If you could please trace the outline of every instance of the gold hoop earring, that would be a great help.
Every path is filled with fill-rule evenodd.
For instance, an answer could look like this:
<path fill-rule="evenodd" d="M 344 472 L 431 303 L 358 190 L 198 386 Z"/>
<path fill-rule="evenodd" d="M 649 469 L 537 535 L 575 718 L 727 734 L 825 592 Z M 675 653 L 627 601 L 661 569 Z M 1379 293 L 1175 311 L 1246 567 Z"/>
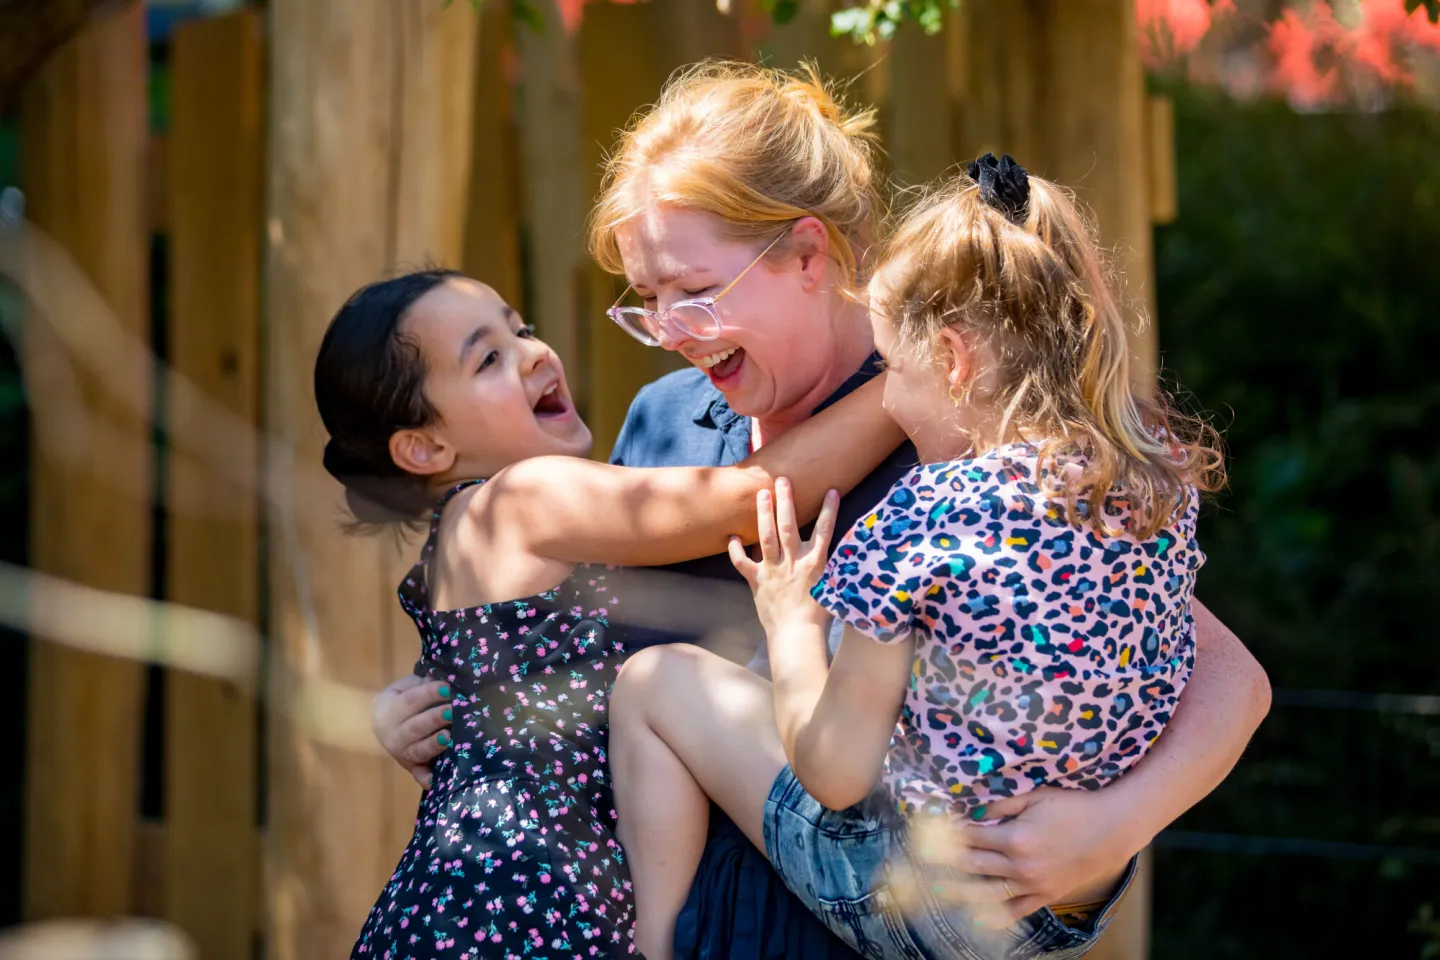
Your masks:
<path fill-rule="evenodd" d="M 948 391 L 948 395 L 953 405 L 957 408 L 968 401 L 969 395 L 969 388 L 968 383 L 961 395 L 957 396 L 955 387 L 951 386 Z"/>

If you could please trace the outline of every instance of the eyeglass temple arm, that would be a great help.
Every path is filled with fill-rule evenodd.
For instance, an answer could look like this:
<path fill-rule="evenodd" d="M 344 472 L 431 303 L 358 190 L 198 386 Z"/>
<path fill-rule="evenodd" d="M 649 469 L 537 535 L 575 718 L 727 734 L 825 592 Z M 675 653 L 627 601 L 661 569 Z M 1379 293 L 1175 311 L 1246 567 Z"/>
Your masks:
<path fill-rule="evenodd" d="M 711 299 L 717 301 L 724 296 L 735 286 L 755 267 L 786 234 L 782 233 L 774 238 L 768 246 L 729 284 Z"/>
<path fill-rule="evenodd" d="M 738 275 L 723 289 L 712 300 L 718 300 L 730 291 L 752 269 L 756 266 L 785 235 L 783 233 L 773 239 L 769 245 Z M 629 284 L 612 305 L 611 310 L 617 308 L 633 289 L 633 284 Z"/>

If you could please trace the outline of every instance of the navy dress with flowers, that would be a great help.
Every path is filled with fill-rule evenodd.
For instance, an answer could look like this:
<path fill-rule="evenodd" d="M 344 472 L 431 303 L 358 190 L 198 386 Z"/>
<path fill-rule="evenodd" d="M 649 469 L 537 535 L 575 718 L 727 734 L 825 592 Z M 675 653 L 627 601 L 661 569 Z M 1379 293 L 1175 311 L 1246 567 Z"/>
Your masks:
<path fill-rule="evenodd" d="M 423 795 L 412 839 L 363 928 L 351 957 L 369 960 L 457 960 L 461 958 L 604 958 L 635 954 L 631 939 L 634 913 L 628 870 L 614 831 L 615 815 L 607 762 L 606 702 L 625 652 L 624 629 L 611 623 L 611 581 L 605 568 L 581 566 L 557 588 L 526 598 L 455 611 L 432 611 L 425 581 L 443 505 L 467 483 L 451 489 L 436 507 L 421 558 L 399 587 L 400 601 L 421 632 L 423 655 L 419 670 L 453 685 L 453 743 L 434 764 L 432 788 Z"/>

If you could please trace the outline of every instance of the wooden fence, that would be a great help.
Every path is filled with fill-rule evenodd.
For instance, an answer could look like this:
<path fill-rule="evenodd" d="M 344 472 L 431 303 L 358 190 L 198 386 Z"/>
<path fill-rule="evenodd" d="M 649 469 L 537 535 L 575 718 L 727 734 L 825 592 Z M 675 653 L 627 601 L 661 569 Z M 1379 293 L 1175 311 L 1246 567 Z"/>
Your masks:
<path fill-rule="evenodd" d="M 409 670 L 416 638 L 392 594 L 406 560 L 392 543 L 341 537 L 337 488 L 316 471 L 324 438 L 309 393 L 310 368 L 324 323 L 349 291 L 397 266 L 431 260 L 462 266 L 523 307 L 563 357 L 604 456 L 635 391 L 678 359 L 635 344 L 602 316 L 616 285 L 585 258 L 582 221 L 614 133 L 678 65 L 708 56 L 765 57 L 782 66 L 807 56 L 880 107 L 892 174 L 919 183 L 986 149 L 1009 150 L 1038 172 L 1078 186 L 1131 277 L 1150 296 L 1150 223 L 1175 212 L 1167 104 L 1145 99 L 1132 0 L 970 0 L 936 38 L 905 30 L 889 47 L 865 48 L 828 36 L 826 1 L 805 0 L 794 23 L 773 28 L 751 1 L 729 16 L 700 0 L 587 4 L 579 30 L 562 29 L 553 3 L 544 33 L 514 27 L 505 0 L 488 0 L 481 11 L 431 0 L 271 0 L 265 13 L 252 9 L 180 25 L 168 47 L 172 97 L 168 131 L 152 136 L 146 126 L 147 56 L 141 3 L 94 25 L 52 59 L 22 95 L 22 145 L 30 219 L 73 258 L 133 342 L 150 345 L 170 371 L 87 359 L 43 322 L 28 323 L 25 356 L 34 422 L 32 568 L 95 588 L 219 612 L 255 626 L 267 667 L 216 676 L 168 669 L 164 682 L 164 819 L 142 823 L 137 808 L 147 674 L 138 660 L 77 651 L 37 633 L 30 664 L 26 916 L 165 916 L 191 935 L 204 958 L 307 958 L 342 954 L 407 839 L 418 791 L 389 760 L 316 734 L 334 703 L 364 717 L 366 692 Z M 1144 887 L 1127 906 L 1107 948 L 1113 957 L 1143 957 L 1148 912 Z M 148 579 L 156 490 L 165 504 L 163 585 Z M 166 235 L 168 289 L 148 290 L 151 233 Z M 67 401 L 46 375 L 59 355 L 76 371 Z M 150 343 L 152 300 L 166 305 L 165 342 Z M 157 470 L 149 432 L 153 415 L 167 438 Z M 351 690 L 350 699 L 311 696 L 316 683 Z M 89 428 L 73 431 L 76 395 Z"/>

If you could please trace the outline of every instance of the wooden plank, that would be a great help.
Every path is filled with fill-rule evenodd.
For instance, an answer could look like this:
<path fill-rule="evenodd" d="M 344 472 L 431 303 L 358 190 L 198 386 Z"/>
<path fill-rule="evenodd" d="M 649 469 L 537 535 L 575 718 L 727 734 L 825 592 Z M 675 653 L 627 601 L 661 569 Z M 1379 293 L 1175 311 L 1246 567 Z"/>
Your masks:
<path fill-rule="evenodd" d="M 187 22 L 176 29 L 171 45 L 173 92 L 169 145 L 168 201 L 171 295 L 168 356 L 173 371 L 242 421 L 258 425 L 261 226 L 262 222 L 264 54 L 259 14 L 253 8 L 229 15 Z M 252 956 L 257 914 L 256 782 L 257 718 L 253 685 L 171 671 L 166 682 L 166 800 L 164 916 L 192 936 L 204 958 L 243 960 Z M 259 614 L 258 497 L 259 442 L 224 450 L 230 461 L 220 470 L 182 469 L 171 454 L 167 494 L 170 501 L 166 599 L 256 622 Z M 177 422 L 192 416 L 194 408 L 175 405 L 166 414 Z"/>
<path fill-rule="evenodd" d="M 1169 97 L 1155 95 L 1147 98 L 1146 129 L 1148 150 L 1147 165 L 1149 176 L 1151 218 L 1153 224 L 1162 225 L 1172 223 L 1178 215 L 1178 194 L 1176 164 L 1174 105 Z"/>
<path fill-rule="evenodd" d="M 516 59 L 510 0 L 491 0 L 482 7 L 477 53 L 473 119 L 472 169 L 463 266 L 466 273 L 490 285 L 511 305 L 524 311 L 521 271 L 520 199 L 522 195 L 517 126 L 512 115 L 514 95 L 511 81 Z"/>
<path fill-rule="evenodd" d="M 892 173 L 899 187 L 924 184 L 936 179 L 954 163 L 952 125 L 953 118 L 948 95 L 951 80 L 945 38 L 941 35 L 927 36 L 917 23 L 907 23 L 898 30 L 892 42 L 885 67 L 889 69 L 889 92 L 885 134 Z"/>
<path fill-rule="evenodd" d="M 967 0 L 965 7 L 965 103 L 962 158 L 986 151 L 1009 152 L 1031 171 L 1069 186 L 1095 214 L 1101 244 L 1115 255 L 1132 303 L 1153 317 L 1153 273 L 1150 189 L 1145 134 L 1146 99 L 1138 54 L 1133 0 Z M 1090 956 L 1100 960 L 1141 960 L 1148 955 L 1149 871 L 1144 872 L 1125 899 L 1108 934 Z M 1153 387 L 1155 354 L 1154 324 L 1133 334 L 1132 375 L 1140 389 Z"/>
<path fill-rule="evenodd" d="M 616 144 L 616 135 L 636 110 L 656 100 L 671 64 L 652 52 L 667 49 L 674 22 L 665 20 L 658 4 L 617 5 L 603 4 L 589 7 L 580 33 L 579 56 L 584 85 L 582 169 L 585 173 L 584 197 L 593 198 L 598 192 L 603 156 Z M 595 438 L 594 457 L 607 458 L 632 400 L 641 386 L 684 363 L 680 355 L 641 344 L 617 327 L 603 312 L 624 288 L 624 282 L 587 263 L 586 313 L 589 381 L 587 421 Z M 611 65 L 620 58 L 633 68 L 616 72 Z"/>
<path fill-rule="evenodd" d="M 150 320 L 145 195 L 147 61 L 143 5 L 135 4 L 89 26 L 57 51 L 21 94 L 22 163 L 31 218 L 72 256 L 129 336 L 147 344 Z M 66 649 L 37 636 L 30 652 L 26 801 L 25 912 L 28 918 L 119 915 L 129 911 L 137 813 L 143 666 Z M 31 563 L 36 569 L 100 588 L 144 596 L 149 590 L 151 463 L 146 398 L 150 390 L 148 369 L 117 362 L 112 368 L 72 370 L 79 403 L 32 391 Z M 71 363 L 42 314 L 27 322 L 23 349 L 27 377 L 62 370 Z"/>
<path fill-rule="evenodd" d="M 265 427 L 274 439 L 265 464 L 272 495 L 271 606 L 276 713 L 271 714 L 266 880 L 269 954 L 279 960 L 344 955 L 397 860 L 400 818 L 413 819 L 417 787 L 399 788 L 400 773 L 389 758 L 359 755 L 321 744 L 309 734 L 307 723 L 324 719 L 330 702 L 311 699 L 300 685 L 308 681 L 335 682 L 374 691 L 399 673 L 402 652 L 414 662 L 414 626 L 400 624 L 395 589 L 405 558 L 388 538 L 345 538 L 338 527 L 340 487 L 317 473 L 325 438 L 310 393 L 315 352 L 329 318 L 355 287 L 424 256 L 459 263 L 466 203 L 463 196 L 472 120 L 474 13 L 469 4 L 397 4 L 387 0 L 276 0 L 269 5 L 271 37 L 267 324 L 264 358 Z M 361 743 L 371 741 L 364 729 L 352 731 Z"/>
<path fill-rule="evenodd" d="M 1041 125 L 1048 143 L 1043 170 L 1074 189 L 1095 214 L 1102 244 L 1114 253 L 1130 302 L 1153 317 L 1153 231 L 1150 216 L 1145 129 L 1146 93 L 1140 64 L 1134 0 L 1047 0 L 1042 5 L 1046 22 L 1043 69 L 1044 119 Z M 1149 389 L 1154 380 L 1157 349 L 1153 322 L 1134 334 L 1132 372 L 1135 383 Z"/>
<path fill-rule="evenodd" d="M 524 306 L 540 335 L 561 356 L 572 391 L 583 413 L 589 410 L 589 396 L 583 360 L 580 293 L 587 257 L 584 245 L 584 219 L 589 197 L 583 165 L 581 84 L 576 36 L 563 28 L 555 0 L 539 1 L 548 28 L 541 32 L 525 29 L 518 30 L 521 77 L 519 90 L 521 154 L 527 188 L 523 208 L 531 283 L 531 300 Z M 623 78 L 636 63 L 616 71 L 611 63 L 607 76 Z M 587 9 L 587 21 L 606 8 L 599 6 Z"/>

